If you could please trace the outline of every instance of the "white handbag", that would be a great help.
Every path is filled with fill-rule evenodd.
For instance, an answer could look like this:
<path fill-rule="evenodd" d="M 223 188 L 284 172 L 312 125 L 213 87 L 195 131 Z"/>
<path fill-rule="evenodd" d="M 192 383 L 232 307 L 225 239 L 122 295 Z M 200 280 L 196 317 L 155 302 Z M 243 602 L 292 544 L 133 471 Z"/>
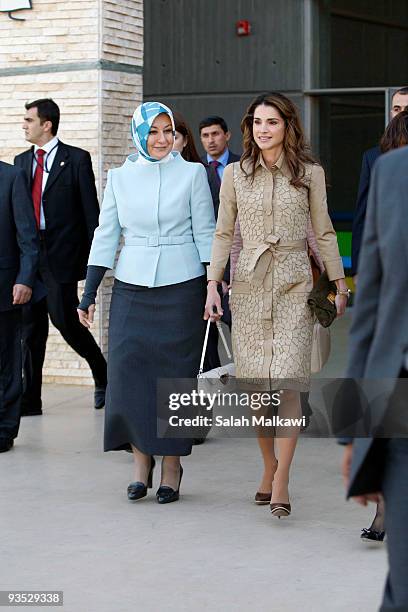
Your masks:
<path fill-rule="evenodd" d="M 316 320 L 313 330 L 311 360 L 311 373 L 316 374 L 320 372 L 329 359 L 331 346 L 330 330 L 329 328 L 325 328 Z"/>
<path fill-rule="evenodd" d="M 228 387 L 235 385 L 235 366 L 233 362 L 227 364 L 203 373 L 204 362 L 208 341 L 209 332 L 211 323 L 209 318 L 207 325 L 202 352 L 199 371 L 197 378 L 198 380 L 198 391 L 202 390 L 203 392 L 212 394 L 217 392 L 217 390 L 226 391 Z M 216 325 L 229 360 L 232 356 L 227 343 L 222 327 L 221 323 L 217 320 Z"/>

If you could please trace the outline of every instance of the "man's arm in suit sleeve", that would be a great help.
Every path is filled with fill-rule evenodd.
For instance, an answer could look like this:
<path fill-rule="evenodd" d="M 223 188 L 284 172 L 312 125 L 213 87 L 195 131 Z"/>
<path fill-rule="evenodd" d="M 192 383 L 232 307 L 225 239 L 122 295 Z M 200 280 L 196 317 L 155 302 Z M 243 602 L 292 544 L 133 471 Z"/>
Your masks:
<path fill-rule="evenodd" d="M 28 190 L 26 179 L 22 170 L 18 170 L 13 182 L 12 193 L 12 206 L 17 240 L 20 251 L 20 268 L 15 283 L 25 285 L 32 288 L 34 285 L 35 278 L 38 265 L 39 251 L 38 235 L 31 196 Z"/>
<path fill-rule="evenodd" d="M 98 224 L 99 208 L 94 173 L 93 171 L 91 157 L 89 152 L 85 151 L 79 162 L 78 176 L 80 197 L 87 229 L 89 245 L 91 245 L 95 229 Z"/>
<path fill-rule="evenodd" d="M 367 201 L 369 189 L 371 172 L 371 168 L 369 163 L 368 152 L 366 151 L 363 156 L 362 164 L 359 183 L 358 193 L 352 227 L 352 259 L 351 274 L 354 276 L 357 272 L 359 258 L 366 214 L 367 206 Z"/>
<path fill-rule="evenodd" d="M 375 329 L 376 323 L 382 275 L 382 265 L 379 247 L 377 222 L 380 172 L 377 164 L 372 175 L 367 205 L 367 212 L 361 248 L 359 268 L 359 284 L 353 311 L 353 319 L 350 334 L 350 348 L 348 370 L 348 378 L 363 378 L 369 351 Z"/>

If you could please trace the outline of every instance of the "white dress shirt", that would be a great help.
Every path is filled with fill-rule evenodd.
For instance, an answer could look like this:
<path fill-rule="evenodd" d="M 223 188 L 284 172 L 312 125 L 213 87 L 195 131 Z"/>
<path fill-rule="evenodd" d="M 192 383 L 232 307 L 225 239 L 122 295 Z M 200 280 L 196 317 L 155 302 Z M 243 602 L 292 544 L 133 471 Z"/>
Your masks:
<path fill-rule="evenodd" d="M 34 145 L 34 155 L 32 173 L 33 178 L 34 176 L 37 165 L 37 152 L 40 148 L 45 151 L 44 160 L 44 165 L 42 183 L 42 195 L 44 192 L 45 188 L 51 168 L 55 158 L 57 152 L 59 140 L 56 136 L 48 142 L 42 146 Z M 40 230 L 45 230 L 45 219 L 42 202 L 41 201 L 40 218 Z"/>

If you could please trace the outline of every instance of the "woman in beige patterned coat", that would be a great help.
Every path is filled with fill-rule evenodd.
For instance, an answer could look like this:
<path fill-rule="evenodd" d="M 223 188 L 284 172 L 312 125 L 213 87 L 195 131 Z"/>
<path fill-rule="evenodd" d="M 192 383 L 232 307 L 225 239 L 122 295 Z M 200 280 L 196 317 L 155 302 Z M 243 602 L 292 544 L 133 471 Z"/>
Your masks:
<path fill-rule="evenodd" d="M 309 215 L 322 259 L 329 278 L 335 281 L 338 289 L 336 303 L 338 315 L 344 314 L 347 300 L 347 289 L 335 232 L 328 214 L 324 171 L 308 153 L 296 106 L 279 92 L 259 96 L 250 105 L 241 123 L 244 152 L 240 161 L 225 168 L 221 189 L 219 214 L 208 275 L 208 293 L 204 318 L 219 319 L 222 312 L 217 286 L 222 279 L 233 241 L 235 223 L 238 216 L 243 242 L 232 283 L 231 310 L 233 319 L 232 338 L 237 377 L 251 381 L 256 389 L 283 390 L 279 412 L 282 417 L 301 417 L 299 392 L 309 389 L 313 317 L 306 299 L 312 287 L 312 275 L 306 247 L 306 240 Z M 264 471 L 255 502 L 270 504 L 272 514 L 279 517 L 289 515 L 291 511 L 288 492 L 289 472 L 297 441 L 298 429 L 292 428 L 290 434 L 280 431 L 275 441 L 272 431 L 258 430 L 258 440 L 264 463 Z"/>

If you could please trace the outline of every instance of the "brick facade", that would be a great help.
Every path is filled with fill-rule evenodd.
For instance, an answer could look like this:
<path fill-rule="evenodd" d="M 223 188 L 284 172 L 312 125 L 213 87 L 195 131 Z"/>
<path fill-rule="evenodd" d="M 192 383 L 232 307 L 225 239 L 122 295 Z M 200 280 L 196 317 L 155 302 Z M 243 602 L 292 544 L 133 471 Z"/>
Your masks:
<path fill-rule="evenodd" d="M 1 159 L 12 163 L 14 156 L 27 148 L 21 128 L 25 102 L 42 97 L 52 97 L 61 108 L 61 121 L 58 135 L 63 142 L 87 149 L 91 153 L 98 191 L 101 200 L 108 168 L 120 165 L 131 149 L 130 132 L 130 119 L 134 109 L 142 98 L 143 28 L 143 0 L 79 0 L 50 2 L 46 0 L 33 0 L 33 10 L 21 10 L 17 15 L 26 21 L 13 21 L 4 13 L 0 13 L 0 143 Z M 92 378 L 86 362 L 75 354 L 51 325 L 44 371 L 44 381 L 77 384 L 92 384 Z M 105 354 L 107 350 L 107 332 L 112 276 L 108 274 L 99 293 L 97 315 L 93 331 Z"/>

